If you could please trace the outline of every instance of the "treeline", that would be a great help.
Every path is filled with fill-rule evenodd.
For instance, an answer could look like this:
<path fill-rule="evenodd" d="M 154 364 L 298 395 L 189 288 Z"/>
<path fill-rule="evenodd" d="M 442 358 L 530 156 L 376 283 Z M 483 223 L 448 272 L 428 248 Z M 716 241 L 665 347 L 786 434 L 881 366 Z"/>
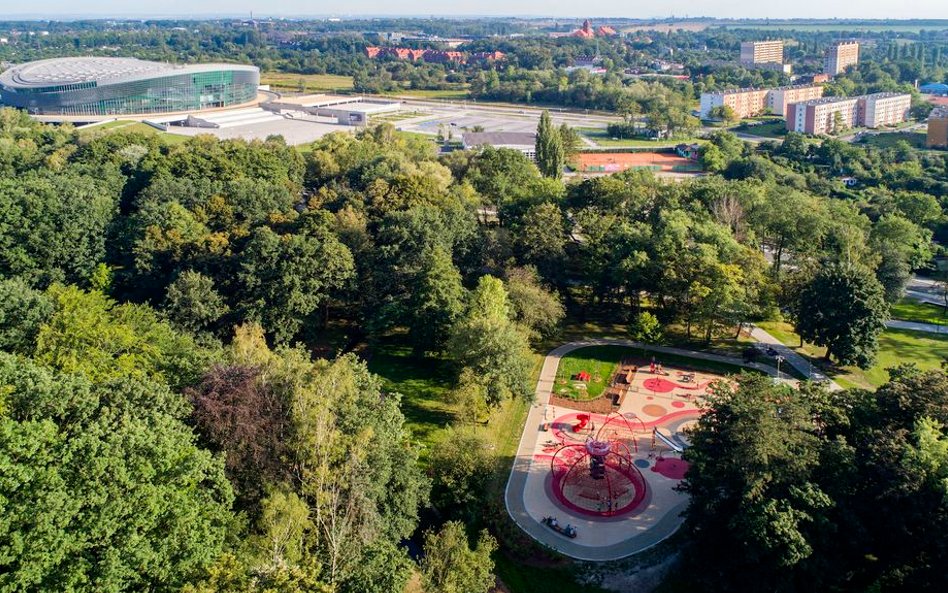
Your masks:
<path fill-rule="evenodd" d="M 684 455 L 692 464 L 682 487 L 692 497 L 687 512 L 680 575 L 670 577 L 683 588 L 711 591 L 943 591 L 948 585 L 948 545 L 943 534 L 948 524 L 948 383 L 944 370 L 921 372 L 910 365 L 890 370 L 890 382 L 874 392 L 855 390 L 830 393 L 809 384 L 798 390 L 774 385 L 765 377 L 742 376 L 735 387 L 719 385 L 708 400 L 708 410 L 692 433 L 692 446 Z"/>

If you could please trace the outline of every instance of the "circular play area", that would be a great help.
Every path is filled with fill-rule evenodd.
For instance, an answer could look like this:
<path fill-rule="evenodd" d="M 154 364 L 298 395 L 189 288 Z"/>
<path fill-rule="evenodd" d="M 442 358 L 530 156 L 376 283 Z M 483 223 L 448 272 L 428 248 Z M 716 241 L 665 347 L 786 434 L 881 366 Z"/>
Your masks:
<path fill-rule="evenodd" d="M 562 445 L 552 456 L 550 485 L 552 494 L 558 502 L 566 508 L 587 516 L 612 517 L 633 513 L 642 507 L 647 495 L 646 481 L 634 462 L 634 453 L 638 451 L 638 439 L 647 429 L 644 424 L 632 414 L 625 416 L 615 413 L 606 417 L 597 430 L 591 415 L 578 413 L 576 424 L 566 429 L 574 435 L 583 432 L 587 433 L 584 443 L 576 443 L 574 438 Z M 563 436 L 570 433 L 560 431 Z"/>
<path fill-rule="evenodd" d="M 568 370 L 570 384 L 590 381 L 599 374 L 605 377 L 602 397 L 595 407 L 587 402 L 556 397 L 559 385 L 554 379 L 561 356 L 583 347 L 567 345 L 550 353 L 536 393 L 540 404 L 531 411 L 507 492 L 507 507 L 518 524 L 534 538 L 572 557 L 588 560 L 616 559 L 640 551 L 670 536 L 681 523 L 681 515 L 687 504 L 687 496 L 676 488 L 689 472 L 683 453 L 690 443 L 689 431 L 701 416 L 701 403 L 709 386 L 723 376 L 688 368 L 665 367 L 653 358 L 637 357 L 617 348 L 612 374 L 574 367 Z M 612 410 L 602 414 L 603 400 Z"/>

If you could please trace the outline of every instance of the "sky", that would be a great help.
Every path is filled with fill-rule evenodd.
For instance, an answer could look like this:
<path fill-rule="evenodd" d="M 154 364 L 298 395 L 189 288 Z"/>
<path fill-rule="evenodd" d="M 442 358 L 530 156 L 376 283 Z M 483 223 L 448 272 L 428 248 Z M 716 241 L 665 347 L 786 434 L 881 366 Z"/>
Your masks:
<path fill-rule="evenodd" d="M 34 3 L 0 0 L 0 17 L 54 18 L 147 16 L 196 17 L 215 15 L 245 15 L 253 11 L 255 16 L 286 16 L 447 15 L 594 17 L 658 18 L 672 16 L 707 16 L 725 18 L 937 18 L 948 19 L 948 0 L 795 0 L 791 2 L 752 2 L 745 0 L 586 0 L 480 0 L 473 1 L 411 0 L 223 0 L 43 0 Z"/>

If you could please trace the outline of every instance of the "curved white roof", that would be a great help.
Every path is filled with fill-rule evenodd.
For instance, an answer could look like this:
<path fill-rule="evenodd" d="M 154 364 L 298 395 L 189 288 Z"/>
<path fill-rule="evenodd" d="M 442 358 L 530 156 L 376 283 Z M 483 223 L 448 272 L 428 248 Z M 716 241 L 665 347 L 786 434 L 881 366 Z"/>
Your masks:
<path fill-rule="evenodd" d="M 73 57 L 48 59 L 30 62 L 12 67 L 0 74 L 0 84 L 9 88 L 33 88 L 82 83 L 96 81 L 99 86 L 110 84 L 177 74 L 206 72 L 224 70 L 259 70 L 254 66 L 217 63 L 186 65 L 178 65 L 141 60 L 132 58 L 98 57 Z"/>

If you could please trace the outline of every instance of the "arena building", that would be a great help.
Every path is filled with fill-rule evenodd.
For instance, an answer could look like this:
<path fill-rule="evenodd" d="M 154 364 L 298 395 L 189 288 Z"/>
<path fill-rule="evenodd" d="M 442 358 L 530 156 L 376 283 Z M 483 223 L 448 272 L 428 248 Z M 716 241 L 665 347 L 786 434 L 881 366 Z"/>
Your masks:
<path fill-rule="evenodd" d="M 253 66 L 232 64 L 208 64 L 178 65 L 146 61 L 131 58 L 78 57 L 40 60 L 11 67 L 0 75 L 0 104 L 26 109 L 30 114 L 45 115 L 97 116 L 168 113 L 227 107 L 251 102 L 256 99 L 259 82 L 259 69 Z"/>

